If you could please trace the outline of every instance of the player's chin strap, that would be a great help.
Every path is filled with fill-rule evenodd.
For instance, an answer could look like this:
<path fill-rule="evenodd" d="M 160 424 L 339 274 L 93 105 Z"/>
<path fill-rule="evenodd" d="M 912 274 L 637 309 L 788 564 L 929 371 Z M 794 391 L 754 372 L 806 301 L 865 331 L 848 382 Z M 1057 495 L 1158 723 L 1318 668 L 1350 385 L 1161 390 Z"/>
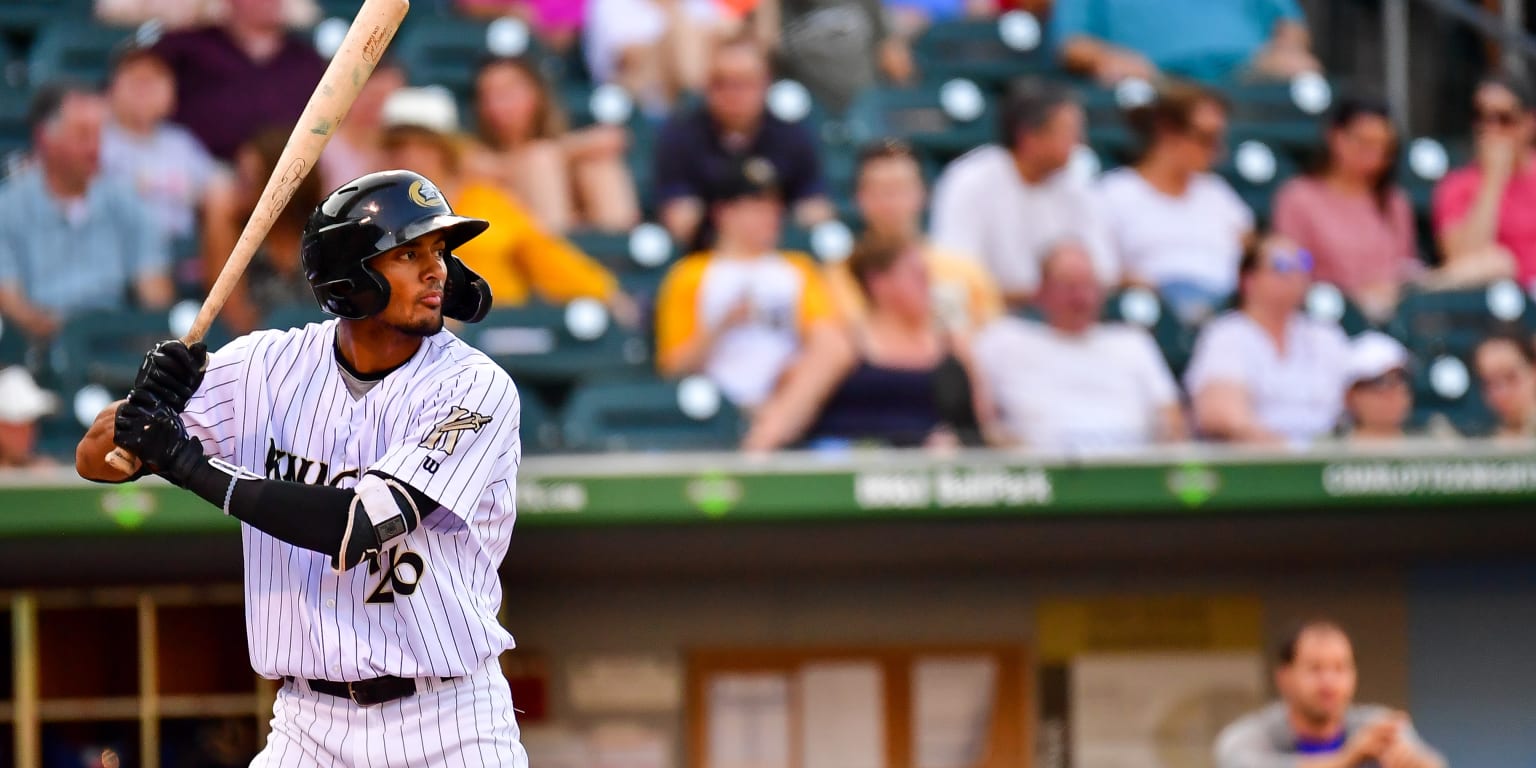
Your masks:
<path fill-rule="evenodd" d="M 332 567 L 338 572 L 343 572 L 386 549 L 420 525 L 421 512 L 408 488 L 393 478 L 372 471 L 363 475 L 354 489 L 354 496 L 348 507 L 348 519 L 337 554 L 332 557 Z M 360 507 L 363 515 L 357 514 Z"/>

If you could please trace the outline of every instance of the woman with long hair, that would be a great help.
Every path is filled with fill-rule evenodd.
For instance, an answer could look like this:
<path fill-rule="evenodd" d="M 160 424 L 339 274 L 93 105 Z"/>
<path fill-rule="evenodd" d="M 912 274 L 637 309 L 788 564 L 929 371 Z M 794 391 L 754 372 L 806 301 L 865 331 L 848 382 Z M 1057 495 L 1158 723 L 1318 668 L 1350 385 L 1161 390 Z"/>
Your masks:
<path fill-rule="evenodd" d="M 1245 249 L 1242 256 L 1236 309 L 1208 322 L 1201 331 L 1184 382 L 1191 397 L 1198 431 L 1208 438 L 1256 444 L 1302 445 L 1326 434 L 1336 425 L 1343 408 L 1349 361 L 1349 341 L 1337 325 L 1311 318 L 1302 311 L 1313 268 L 1312 255 L 1285 238 L 1270 234 Z"/>
<path fill-rule="evenodd" d="M 236 335 L 253 331 L 265 314 L 275 308 L 294 305 L 312 306 L 314 299 L 300 261 L 300 246 L 306 220 L 325 194 L 318 174 L 308 173 L 277 218 L 219 317 Z M 266 183 L 276 167 L 292 130 L 285 127 L 262 130 L 238 147 L 234 158 L 235 182 L 210 200 L 203 245 L 204 279 L 210 288 L 231 253 L 240 233 L 255 208 Z"/>
<path fill-rule="evenodd" d="M 1187 323 L 1197 321 L 1222 304 L 1236 287 L 1239 257 L 1254 225 L 1253 215 L 1232 188 L 1212 170 L 1225 151 L 1227 107 L 1216 94 L 1192 84 L 1166 85 L 1151 102 L 1128 111 L 1127 120 L 1141 141 L 1141 154 L 1133 165 L 1106 173 L 1100 183 L 1102 209 L 1124 273 L 1130 281 L 1155 287 Z"/>
<path fill-rule="evenodd" d="M 1273 214 L 1273 228 L 1313 254 L 1316 280 L 1335 284 L 1369 316 L 1380 320 L 1391 314 L 1403 285 L 1423 269 L 1415 253 L 1413 215 L 1407 196 L 1395 183 L 1398 140 L 1385 103 L 1357 98 L 1342 102 L 1329 118 L 1324 137 L 1325 153 L 1313 173 L 1288 180 L 1277 194 Z"/>
<path fill-rule="evenodd" d="M 800 442 L 836 441 L 875 442 L 888 445 L 946 447 L 963 442 L 980 442 L 992 410 L 972 363 L 967 337 L 945 331 L 934 309 L 927 264 L 920 244 L 906 239 L 864 239 L 849 259 L 849 267 L 868 303 L 868 311 L 851 332 L 819 335 L 787 373 L 780 387 L 756 414 L 742 447 L 749 451 L 770 451 Z"/>
<path fill-rule="evenodd" d="M 639 208 L 634 182 L 624 160 L 628 135 L 623 127 L 600 125 L 570 131 L 551 88 L 534 64 L 525 59 L 501 57 L 482 62 L 475 78 L 479 146 L 468 164 L 520 200 L 546 229 L 556 233 L 584 227 L 621 232 L 639 223 Z"/>

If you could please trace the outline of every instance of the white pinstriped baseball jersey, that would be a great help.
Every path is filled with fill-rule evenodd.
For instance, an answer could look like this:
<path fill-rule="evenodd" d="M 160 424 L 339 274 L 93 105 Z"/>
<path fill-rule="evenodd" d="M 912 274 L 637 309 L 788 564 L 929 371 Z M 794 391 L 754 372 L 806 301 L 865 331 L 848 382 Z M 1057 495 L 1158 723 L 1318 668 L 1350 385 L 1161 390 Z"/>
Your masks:
<path fill-rule="evenodd" d="M 237 339 L 210 356 L 205 380 L 182 414 L 189 433 L 203 441 L 206 452 L 265 477 L 351 488 L 364 470 L 376 469 L 412 486 L 443 506 L 424 515 L 421 525 L 373 561 L 337 575 L 326 555 L 291 545 L 243 524 L 247 635 L 252 667 L 263 676 L 353 681 L 387 675 L 412 678 L 467 676 L 514 644 L 497 619 L 502 594 L 497 569 L 505 556 L 515 518 L 515 477 L 520 458 L 518 394 L 508 374 L 488 358 L 446 330 L 426 339 L 412 358 L 359 395 L 338 366 L 335 350 L 336 319 L 287 331 L 261 331 Z"/>

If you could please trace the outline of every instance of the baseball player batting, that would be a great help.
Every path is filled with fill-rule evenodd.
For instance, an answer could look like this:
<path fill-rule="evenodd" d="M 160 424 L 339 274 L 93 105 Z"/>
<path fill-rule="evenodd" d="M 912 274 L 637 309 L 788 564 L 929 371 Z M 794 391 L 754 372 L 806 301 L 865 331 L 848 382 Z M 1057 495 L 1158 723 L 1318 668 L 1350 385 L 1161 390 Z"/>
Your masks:
<path fill-rule="evenodd" d="M 524 768 L 526 763 L 508 685 L 496 661 L 514 642 L 497 620 L 502 594 L 497 573 L 515 520 L 515 476 L 520 461 L 519 396 L 507 372 L 444 328 L 444 317 L 475 323 L 490 309 L 490 288 L 451 251 L 488 228 L 485 221 L 456 216 L 430 180 L 406 170 L 363 175 L 330 194 L 311 215 L 303 235 L 301 262 L 321 308 L 338 318 L 296 329 L 257 331 L 209 355 L 201 343 L 162 342 L 149 351 L 128 397 L 102 411 L 77 450 L 77 469 L 88 479 L 120 483 L 152 471 L 242 521 L 247 636 L 252 666 L 263 677 L 281 680 L 269 741 L 252 766 L 475 766 Z M 103 458 L 114 445 L 137 454 L 144 467 L 129 477 Z"/>

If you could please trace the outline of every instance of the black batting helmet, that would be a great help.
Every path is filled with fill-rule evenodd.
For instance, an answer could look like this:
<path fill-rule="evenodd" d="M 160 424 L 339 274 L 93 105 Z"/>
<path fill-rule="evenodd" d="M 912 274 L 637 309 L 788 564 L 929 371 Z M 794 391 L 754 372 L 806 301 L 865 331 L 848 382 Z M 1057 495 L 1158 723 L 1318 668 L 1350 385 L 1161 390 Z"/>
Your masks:
<path fill-rule="evenodd" d="M 455 215 L 433 182 L 418 174 L 403 170 L 389 170 L 369 174 L 349 182 L 329 194 L 312 213 L 305 227 L 301 247 L 302 267 L 322 310 L 346 319 L 364 319 L 380 312 L 389 304 L 389 283 L 367 264 L 371 258 L 429 233 L 441 232 L 445 237 L 447 274 L 443 304 L 443 316 L 467 322 L 479 322 L 490 308 L 491 296 L 488 284 L 453 255 L 451 251 L 486 230 L 489 222 Z"/>

